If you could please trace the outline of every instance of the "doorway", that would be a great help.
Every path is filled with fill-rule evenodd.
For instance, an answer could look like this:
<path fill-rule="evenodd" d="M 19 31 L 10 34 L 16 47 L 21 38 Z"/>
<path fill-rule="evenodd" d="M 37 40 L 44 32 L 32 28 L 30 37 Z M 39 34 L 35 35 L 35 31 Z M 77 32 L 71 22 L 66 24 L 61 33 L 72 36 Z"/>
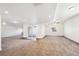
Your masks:
<path fill-rule="evenodd" d="M 38 33 L 38 26 L 36 25 L 32 26 L 28 26 L 28 39 L 35 39 L 37 37 Z"/>

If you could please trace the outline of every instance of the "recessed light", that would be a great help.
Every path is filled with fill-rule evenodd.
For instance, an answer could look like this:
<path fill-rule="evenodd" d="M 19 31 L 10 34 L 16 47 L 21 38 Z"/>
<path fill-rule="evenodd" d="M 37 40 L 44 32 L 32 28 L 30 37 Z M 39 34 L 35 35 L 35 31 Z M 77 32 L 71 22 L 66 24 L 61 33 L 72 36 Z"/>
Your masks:
<path fill-rule="evenodd" d="M 7 23 L 3 22 L 2 24 L 5 25 Z"/>
<path fill-rule="evenodd" d="M 13 21 L 13 23 L 18 23 L 18 21 Z"/>
<path fill-rule="evenodd" d="M 50 19 L 50 16 L 49 17 Z"/>
<path fill-rule="evenodd" d="M 74 9 L 74 6 L 72 6 L 67 9 L 71 10 Z"/>
<path fill-rule="evenodd" d="M 5 14 L 9 14 L 8 13 L 7 9 L 6 11 L 4 11 Z"/>

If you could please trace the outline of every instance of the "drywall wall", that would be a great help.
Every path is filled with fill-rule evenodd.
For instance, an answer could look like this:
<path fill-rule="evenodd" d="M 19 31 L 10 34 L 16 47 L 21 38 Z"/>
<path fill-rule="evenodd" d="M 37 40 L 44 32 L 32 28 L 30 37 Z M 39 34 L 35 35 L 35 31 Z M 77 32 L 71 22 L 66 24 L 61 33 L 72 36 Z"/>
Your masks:
<path fill-rule="evenodd" d="M 39 24 L 38 27 L 38 31 L 37 38 L 43 38 L 45 35 L 45 25 L 43 24 Z"/>
<path fill-rule="evenodd" d="M 36 34 L 36 38 L 41 38 L 45 36 L 44 32 L 45 30 L 44 29 L 44 25 L 42 24 L 38 24 L 40 25 L 24 25 L 23 28 L 23 37 L 29 37 L 29 33 L 30 35 L 35 34 Z M 32 27 L 31 31 L 29 32 L 28 33 L 29 29 L 28 28 L 29 26 Z"/>
<path fill-rule="evenodd" d="M 24 24 L 23 27 L 23 37 L 28 37 L 28 25 Z"/>
<path fill-rule="evenodd" d="M 64 25 L 64 36 L 68 38 L 77 42 L 79 42 L 79 14 L 77 15 L 76 16 L 69 19 L 67 19 L 69 20 L 65 22 Z"/>
<path fill-rule="evenodd" d="M 45 23 L 43 24 L 39 24 L 37 25 L 37 29 L 34 30 L 35 33 L 37 31 L 36 37 L 38 38 L 42 38 L 46 35 L 59 36 L 64 36 L 64 32 L 63 29 L 64 31 L 63 27 L 63 23 L 54 24 L 52 23 L 47 24 L 49 23 Z M 23 30 L 23 37 L 28 37 L 28 29 L 29 25 L 24 25 Z M 52 31 L 52 27 L 55 27 L 56 28 L 56 32 L 54 32 Z"/>
<path fill-rule="evenodd" d="M 58 36 L 63 36 L 64 31 L 63 30 L 63 23 L 53 24 L 55 23 L 49 23 L 45 24 L 45 35 Z M 52 31 L 53 26 L 56 30 L 56 32 Z"/>
<path fill-rule="evenodd" d="M 0 52 L 1 50 L 1 14 L 0 16 Z"/>
<path fill-rule="evenodd" d="M 1 37 L 8 37 L 12 36 L 21 35 L 21 29 L 17 28 L 14 26 L 15 27 L 8 25 L 7 23 L 4 25 L 2 25 L 1 32 Z"/>

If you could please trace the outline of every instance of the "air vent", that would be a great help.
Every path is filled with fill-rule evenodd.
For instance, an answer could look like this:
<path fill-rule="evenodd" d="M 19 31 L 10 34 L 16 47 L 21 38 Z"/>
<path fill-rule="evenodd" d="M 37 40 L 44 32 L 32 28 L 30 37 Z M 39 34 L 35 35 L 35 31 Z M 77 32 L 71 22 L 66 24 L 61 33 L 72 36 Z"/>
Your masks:
<path fill-rule="evenodd" d="M 74 9 L 74 6 L 72 6 L 67 9 L 71 10 Z"/>
<path fill-rule="evenodd" d="M 42 3 L 33 3 L 34 6 L 38 6 L 43 4 Z"/>

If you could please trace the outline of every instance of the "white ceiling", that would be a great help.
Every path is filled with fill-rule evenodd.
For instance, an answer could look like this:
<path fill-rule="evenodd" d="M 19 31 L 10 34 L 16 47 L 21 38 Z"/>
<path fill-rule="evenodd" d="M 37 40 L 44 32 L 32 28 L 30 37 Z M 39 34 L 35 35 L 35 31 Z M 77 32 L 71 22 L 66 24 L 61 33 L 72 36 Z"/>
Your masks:
<path fill-rule="evenodd" d="M 51 14 L 54 14 L 56 6 L 56 4 L 37 4 L 27 3 L 23 4 L 25 3 L 20 3 L 19 4 L 17 3 L 18 4 L 14 3 L 10 4 L 12 3 L 9 4 L 5 3 L 7 4 L 3 3 L 5 4 L 0 4 L 0 9 L 2 17 L 2 20 L 8 22 L 8 23 L 12 23 L 12 21 L 16 21 L 15 20 L 19 22 L 20 24 L 23 23 L 29 24 L 33 24 L 37 23 L 35 24 L 45 22 L 49 20 L 48 18 L 50 14 L 51 15 L 52 15 L 53 18 L 55 16 Z M 3 13 L 6 11 L 8 11 L 8 14 Z"/>
<path fill-rule="evenodd" d="M 54 20 L 59 21 L 63 21 L 67 20 L 67 19 L 72 17 L 73 15 L 73 17 L 78 14 L 79 14 L 79 3 L 58 3 L 56 8 L 55 17 L 54 15 Z"/>
<path fill-rule="evenodd" d="M 0 3 L 0 11 L 2 18 L 3 23 L 4 21 L 9 24 L 12 25 L 12 23 L 15 27 L 16 24 L 13 23 L 13 21 L 18 21 L 18 24 L 17 25 L 20 26 L 24 23 L 27 24 L 36 24 L 45 23 L 50 21 L 54 22 L 52 21 L 63 21 L 61 20 L 65 21 L 64 20 L 69 18 L 79 13 L 79 4 L 77 3 L 37 3 L 39 4 L 31 3 Z M 5 14 L 5 11 L 8 11 L 8 14 Z M 50 19 L 49 17 L 50 15 Z"/>

